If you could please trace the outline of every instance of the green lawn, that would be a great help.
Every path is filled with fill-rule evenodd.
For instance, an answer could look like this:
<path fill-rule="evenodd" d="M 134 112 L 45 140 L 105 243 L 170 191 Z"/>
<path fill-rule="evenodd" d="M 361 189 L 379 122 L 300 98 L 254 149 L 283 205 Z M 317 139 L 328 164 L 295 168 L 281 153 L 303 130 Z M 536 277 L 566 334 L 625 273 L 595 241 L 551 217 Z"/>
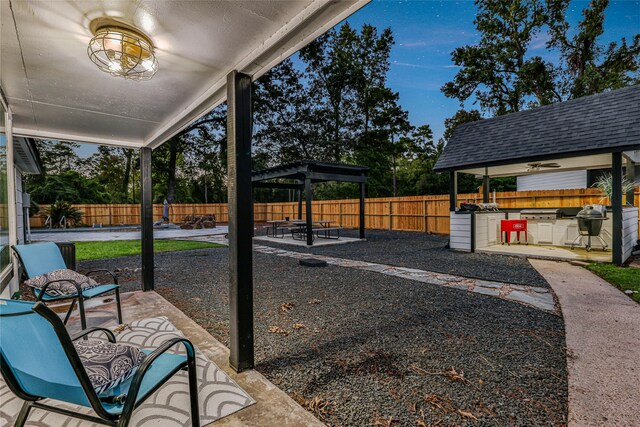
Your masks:
<path fill-rule="evenodd" d="M 587 266 L 588 269 L 623 291 L 628 290 L 638 291 L 638 292 L 630 295 L 635 301 L 640 302 L 640 269 L 619 267 L 610 264 L 592 263 Z"/>
<path fill-rule="evenodd" d="M 78 261 L 104 258 L 115 258 L 125 256 L 136 255 L 141 253 L 141 242 L 138 240 L 116 240 L 110 241 L 75 242 L 76 250 L 76 258 Z M 221 247 L 222 245 L 212 243 L 193 241 L 169 240 L 154 240 L 154 252 L 166 252 L 208 248 Z"/>

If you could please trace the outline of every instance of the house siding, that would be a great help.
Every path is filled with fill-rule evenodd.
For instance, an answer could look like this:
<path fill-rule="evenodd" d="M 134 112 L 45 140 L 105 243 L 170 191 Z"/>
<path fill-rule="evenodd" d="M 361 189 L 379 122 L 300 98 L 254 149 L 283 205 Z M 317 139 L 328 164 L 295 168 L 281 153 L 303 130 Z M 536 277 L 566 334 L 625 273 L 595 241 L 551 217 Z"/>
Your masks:
<path fill-rule="evenodd" d="M 570 171 L 543 173 L 517 177 L 517 191 L 546 190 L 577 189 L 582 188 L 587 188 L 587 170 L 580 170 L 578 171 Z"/>

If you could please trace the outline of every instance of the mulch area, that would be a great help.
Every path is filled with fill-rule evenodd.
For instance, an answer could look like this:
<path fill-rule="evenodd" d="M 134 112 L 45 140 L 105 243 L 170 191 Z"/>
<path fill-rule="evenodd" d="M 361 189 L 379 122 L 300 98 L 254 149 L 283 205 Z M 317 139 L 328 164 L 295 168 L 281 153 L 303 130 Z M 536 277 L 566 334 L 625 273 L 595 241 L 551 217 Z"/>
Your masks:
<path fill-rule="evenodd" d="M 565 425 L 567 420 L 567 382 L 563 318 L 537 310 L 495 298 L 360 270 L 339 267 L 305 268 L 292 258 L 254 253 L 256 369 L 330 426 L 525 425 Z M 226 247 L 158 254 L 156 258 L 156 290 L 227 346 L 229 342 L 228 279 L 228 252 Z M 80 270 L 120 267 L 124 291 L 138 290 L 140 257 L 80 262 Z M 496 270 L 506 281 L 519 277 L 531 283 L 532 273 L 509 273 L 515 267 L 510 260 Z M 384 245 L 371 233 L 371 261 L 382 262 Z M 350 244 L 325 249 L 350 252 L 349 258 L 356 258 Z M 386 246 L 400 258 L 400 242 L 391 241 Z M 473 267 L 449 265 L 458 275 Z M 413 250 L 430 251 L 427 244 Z M 498 279 L 487 272 L 479 272 L 487 278 Z M 458 265 L 468 258 L 457 258 Z M 426 269 L 425 265 L 409 265 Z"/>
<path fill-rule="evenodd" d="M 467 277 L 525 285 L 544 287 L 550 287 L 547 283 L 525 258 L 493 254 L 469 253 L 454 251 L 445 248 L 450 237 L 416 232 L 407 232 L 372 230 L 367 230 L 366 235 L 367 241 L 328 246 L 308 248 L 278 243 L 278 238 L 268 242 L 259 241 L 263 244 L 289 250 L 385 264 L 451 274 Z M 348 237 L 358 237 L 356 230 L 345 230 L 340 234 Z"/>

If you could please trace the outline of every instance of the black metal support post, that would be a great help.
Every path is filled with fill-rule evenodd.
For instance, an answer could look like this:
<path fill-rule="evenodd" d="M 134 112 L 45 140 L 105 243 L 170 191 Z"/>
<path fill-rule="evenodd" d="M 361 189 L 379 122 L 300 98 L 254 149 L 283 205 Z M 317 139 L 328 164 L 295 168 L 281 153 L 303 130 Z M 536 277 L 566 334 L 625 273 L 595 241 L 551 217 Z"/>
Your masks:
<path fill-rule="evenodd" d="M 227 77 L 227 121 L 228 167 L 228 199 L 229 219 L 228 223 L 230 284 L 229 291 L 230 319 L 230 365 L 237 373 L 254 367 L 253 289 L 252 248 L 253 219 L 252 214 L 251 149 L 252 123 L 251 94 L 251 77 L 233 70 Z"/>
<path fill-rule="evenodd" d="M 489 203 L 490 201 L 490 189 L 489 187 L 490 181 L 487 168 L 485 168 L 485 173 L 483 177 L 483 203 Z"/>
<path fill-rule="evenodd" d="M 154 258 L 153 213 L 152 174 L 152 149 L 144 147 L 140 151 L 141 191 L 141 248 L 142 270 L 142 287 L 143 291 L 150 291 L 154 289 Z"/>
<path fill-rule="evenodd" d="M 359 212 L 359 235 L 360 239 L 365 239 L 365 201 L 366 183 L 360 183 L 360 189 Z"/>
<path fill-rule="evenodd" d="M 310 177 L 305 177 L 305 191 L 306 213 L 306 235 L 307 245 L 309 246 L 313 245 L 313 230 L 312 223 L 313 225 L 312 214 L 312 186 Z"/>
<path fill-rule="evenodd" d="M 450 174 L 449 186 L 450 188 L 450 211 L 455 211 L 457 206 L 457 172 L 455 171 L 451 171 Z"/>
<path fill-rule="evenodd" d="M 622 212 L 622 179 L 623 175 L 622 164 L 622 153 L 617 153 L 612 153 L 612 193 L 611 197 L 612 213 L 612 261 L 614 264 L 621 265 L 623 261 L 622 222 L 623 217 Z"/>
<path fill-rule="evenodd" d="M 626 178 L 632 183 L 636 182 L 636 163 L 627 158 L 626 167 Z M 626 194 L 626 200 L 627 204 L 634 205 L 635 191 L 635 187 L 629 190 Z"/>
<path fill-rule="evenodd" d="M 301 187 L 300 189 L 297 190 L 298 202 L 297 218 L 298 220 L 302 220 L 302 195 L 303 191 Z"/>

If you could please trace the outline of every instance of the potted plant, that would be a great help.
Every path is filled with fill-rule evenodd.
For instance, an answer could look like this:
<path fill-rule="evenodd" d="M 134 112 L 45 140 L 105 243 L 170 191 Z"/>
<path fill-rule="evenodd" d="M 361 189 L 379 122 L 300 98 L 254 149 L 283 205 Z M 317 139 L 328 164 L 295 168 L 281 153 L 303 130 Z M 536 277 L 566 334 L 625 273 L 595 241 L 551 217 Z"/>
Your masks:
<path fill-rule="evenodd" d="M 610 201 L 612 196 L 613 190 L 613 178 L 611 173 L 606 173 L 599 178 L 592 186 L 600 190 L 604 195 L 600 200 L 601 203 L 604 203 L 607 199 Z M 626 194 L 635 188 L 635 184 L 631 181 L 625 177 L 623 177 L 622 182 L 622 195 Z M 626 204 L 630 204 L 628 200 Z M 612 207 L 609 204 L 608 207 Z"/>

